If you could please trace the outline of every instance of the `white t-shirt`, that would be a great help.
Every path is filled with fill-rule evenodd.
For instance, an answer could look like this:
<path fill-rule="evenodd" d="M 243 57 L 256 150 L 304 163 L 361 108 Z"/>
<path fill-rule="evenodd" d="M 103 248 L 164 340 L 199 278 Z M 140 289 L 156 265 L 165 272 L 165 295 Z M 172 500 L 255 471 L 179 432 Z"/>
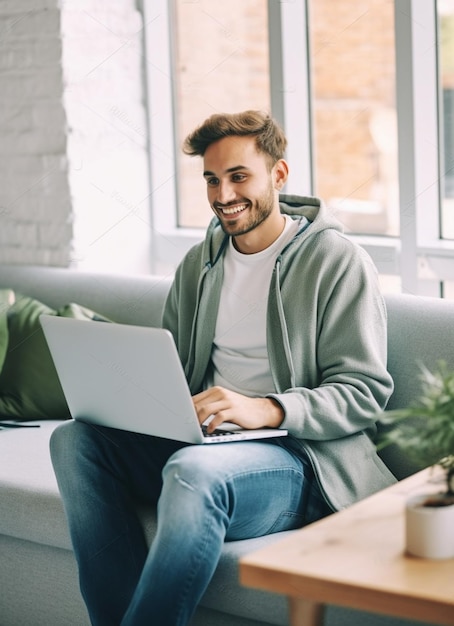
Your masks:
<path fill-rule="evenodd" d="M 235 249 L 231 239 L 224 258 L 224 277 L 212 351 L 212 369 L 205 386 L 219 385 L 251 397 L 262 396 L 275 390 L 269 366 L 266 338 L 266 319 L 268 295 L 271 277 L 276 258 L 285 246 L 294 236 L 301 224 L 285 215 L 286 222 L 283 232 L 273 244 L 264 250 L 255 254 L 243 254 Z"/>

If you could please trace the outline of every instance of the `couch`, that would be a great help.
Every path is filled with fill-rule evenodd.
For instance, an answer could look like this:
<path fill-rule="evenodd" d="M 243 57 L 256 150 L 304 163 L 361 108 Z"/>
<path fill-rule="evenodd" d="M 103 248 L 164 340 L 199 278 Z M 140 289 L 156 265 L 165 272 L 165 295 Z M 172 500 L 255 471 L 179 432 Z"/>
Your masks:
<path fill-rule="evenodd" d="M 0 626 L 83 626 L 89 623 L 84 605 L 79 594 L 76 567 L 60 499 L 49 456 L 48 445 L 50 435 L 61 419 L 38 420 L 39 427 L 0 429 Z M 170 284 L 170 277 L 110 275 L 81 272 L 64 269 L 0 265 L 0 289 L 10 288 L 55 308 L 75 302 L 117 322 L 159 326 L 163 302 Z M 395 389 L 388 408 L 402 407 L 412 401 L 419 389 L 419 362 L 431 367 L 442 358 L 454 366 L 454 304 L 443 300 L 401 295 L 387 296 L 389 327 L 389 369 L 395 381 Z M 263 538 L 227 543 L 215 575 L 194 618 L 192 626 L 285 626 L 288 622 L 285 597 L 243 587 L 238 582 L 238 560 L 241 556 L 281 537 L 282 533 Z M 404 626 L 411 622 L 329 606 L 326 617 L 326 626 Z M 417 469 L 397 451 L 390 448 L 384 451 L 384 459 L 398 479 L 404 477 Z M 142 512 L 143 522 L 150 541 L 154 532 L 154 512 Z"/>

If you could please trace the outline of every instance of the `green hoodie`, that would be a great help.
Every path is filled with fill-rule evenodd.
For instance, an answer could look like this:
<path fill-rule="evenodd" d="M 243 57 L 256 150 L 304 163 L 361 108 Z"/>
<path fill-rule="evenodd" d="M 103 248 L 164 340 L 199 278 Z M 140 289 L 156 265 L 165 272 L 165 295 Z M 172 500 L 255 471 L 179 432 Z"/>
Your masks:
<path fill-rule="evenodd" d="M 299 232 L 277 257 L 270 285 L 267 316 L 267 343 L 270 365 L 275 387 L 268 395 L 280 403 L 286 415 L 281 426 L 289 430 L 288 444 L 300 454 L 309 457 L 326 500 L 333 510 L 338 510 L 391 484 L 395 479 L 377 455 L 373 441 L 376 429 L 377 414 L 383 410 L 393 389 L 392 380 L 386 369 L 387 351 L 386 309 L 378 286 L 376 269 L 366 252 L 342 234 L 340 225 L 317 198 L 282 195 L 280 199 L 281 211 L 302 223 Z M 215 217 L 208 228 L 205 240 L 191 249 L 179 266 L 164 309 L 163 326 L 172 331 L 192 394 L 202 391 L 205 375 L 210 359 L 223 277 L 223 258 L 228 238 Z"/>

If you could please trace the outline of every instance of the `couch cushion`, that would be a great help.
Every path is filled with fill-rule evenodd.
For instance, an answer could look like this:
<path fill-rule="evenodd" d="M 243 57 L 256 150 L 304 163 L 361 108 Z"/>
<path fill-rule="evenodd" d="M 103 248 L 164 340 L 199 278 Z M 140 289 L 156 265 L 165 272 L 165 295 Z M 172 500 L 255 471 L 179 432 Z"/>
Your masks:
<path fill-rule="evenodd" d="M 399 294 L 386 296 L 388 316 L 388 368 L 395 384 L 395 390 L 388 404 L 388 409 L 402 408 L 415 401 L 421 392 L 421 364 L 432 371 L 439 360 L 444 360 L 450 368 L 454 368 L 454 302 L 443 299 Z"/>
<path fill-rule="evenodd" d="M 107 320 L 87 308 L 74 304 L 68 304 L 55 311 L 40 301 L 15 293 L 15 301 L 7 311 L 5 306 L 0 312 L 0 333 L 7 317 L 7 332 L 0 336 L 0 355 L 4 354 L 3 363 L 0 359 L 0 418 L 39 419 L 62 419 L 71 417 L 61 387 L 39 320 L 41 314 L 55 315 L 90 320 Z"/>
<path fill-rule="evenodd" d="M 48 304 L 52 308 L 57 309 L 69 302 L 75 302 L 94 310 L 116 322 L 149 326 L 160 326 L 163 306 L 172 281 L 172 275 L 163 276 L 140 274 L 128 275 L 90 272 L 61 268 L 38 266 L 25 266 L 0 264 L 0 288 L 12 288 L 18 292 L 26 294 Z"/>
<path fill-rule="evenodd" d="M 63 548 L 70 548 L 70 541 L 63 509 L 49 454 L 49 441 L 51 433 L 60 421 L 49 420 L 41 422 L 34 422 L 34 427 L 28 428 L 0 429 L 0 495 L 1 501 L 0 534 Z"/>
<path fill-rule="evenodd" d="M 7 312 L 14 302 L 14 291 L 10 289 L 0 289 L 0 370 L 6 356 L 8 345 L 8 331 Z"/>
<path fill-rule="evenodd" d="M 416 401 L 421 393 L 421 366 L 423 365 L 431 371 L 435 369 L 438 361 L 444 360 L 450 368 L 454 368 L 454 302 L 438 298 L 399 294 L 386 296 L 388 316 L 388 369 L 394 381 L 395 389 L 387 406 L 389 410 L 403 408 Z M 380 455 L 386 464 L 398 479 L 404 478 L 422 468 L 413 462 L 395 446 L 392 445 L 380 451 Z M 383 430 L 383 425 L 379 424 L 379 431 Z"/>

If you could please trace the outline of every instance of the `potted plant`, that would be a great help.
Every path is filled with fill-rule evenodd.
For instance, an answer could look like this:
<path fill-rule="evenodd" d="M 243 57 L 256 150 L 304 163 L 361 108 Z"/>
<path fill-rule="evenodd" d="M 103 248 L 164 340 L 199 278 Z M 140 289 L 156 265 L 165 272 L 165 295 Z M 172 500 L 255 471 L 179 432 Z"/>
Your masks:
<path fill-rule="evenodd" d="M 379 449 L 394 443 L 414 461 L 423 467 L 437 465 L 441 467 L 445 478 L 443 491 L 436 494 L 419 495 L 409 500 L 406 507 L 406 549 L 411 554 L 427 558 L 454 558 L 454 372 L 449 369 L 444 361 L 440 361 L 433 373 L 422 366 L 421 380 L 422 392 L 419 398 L 407 408 L 385 412 L 381 419 L 386 428 L 378 445 Z"/>

